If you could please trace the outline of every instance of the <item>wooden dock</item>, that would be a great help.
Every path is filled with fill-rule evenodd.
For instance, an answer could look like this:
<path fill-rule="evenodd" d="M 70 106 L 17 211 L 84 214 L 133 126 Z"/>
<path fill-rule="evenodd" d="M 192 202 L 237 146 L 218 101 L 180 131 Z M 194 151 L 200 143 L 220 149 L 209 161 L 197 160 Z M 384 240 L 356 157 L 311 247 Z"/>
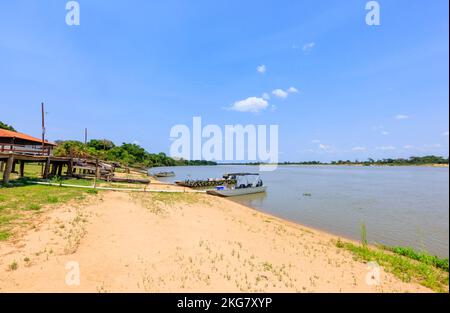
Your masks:
<path fill-rule="evenodd" d="M 9 183 L 11 173 L 18 173 L 20 177 L 24 177 L 24 168 L 27 163 L 40 163 L 44 164 L 43 174 L 43 178 L 47 178 L 50 176 L 62 176 L 63 167 L 66 165 L 67 167 L 67 171 L 66 175 L 71 176 L 73 171 L 72 167 L 73 163 L 73 159 L 68 157 L 60 157 L 40 155 L 31 155 L 15 153 L 0 153 L 0 171 L 3 172 L 3 183 L 5 184 Z M 19 165 L 19 171 L 16 170 L 17 165 Z"/>
<path fill-rule="evenodd" d="M 0 170 L 3 174 L 3 184 L 9 184 L 11 173 L 19 174 L 20 179 L 24 177 L 25 168 L 26 164 L 33 163 L 38 163 L 42 164 L 42 178 L 45 179 L 64 176 L 69 177 L 90 179 L 99 180 L 104 180 L 110 182 L 122 182 L 147 184 L 151 181 L 147 179 L 124 178 L 114 177 L 116 168 L 121 166 L 115 162 L 110 163 L 97 159 L 93 159 L 65 157 L 57 157 L 49 155 L 34 155 L 11 152 L 0 152 Z M 130 168 L 125 168 L 126 172 L 130 172 Z M 63 173 L 64 168 L 67 170 Z M 17 171 L 17 165 L 19 168 Z"/>

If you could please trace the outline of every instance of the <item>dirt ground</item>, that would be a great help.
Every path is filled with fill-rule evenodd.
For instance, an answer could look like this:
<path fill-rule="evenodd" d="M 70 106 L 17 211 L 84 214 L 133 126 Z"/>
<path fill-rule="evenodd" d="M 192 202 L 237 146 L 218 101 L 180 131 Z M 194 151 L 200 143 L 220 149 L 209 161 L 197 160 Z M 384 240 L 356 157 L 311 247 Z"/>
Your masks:
<path fill-rule="evenodd" d="M 366 283 L 371 276 L 371 268 L 366 264 L 354 260 L 351 254 L 334 246 L 336 237 L 270 216 L 225 199 L 202 194 L 167 194 L 153 193 L 149 194 L 117 192 L 102 192 L 83 203 L 72 202 L 49 210 L 24 231 L 18 240 L 0 243 L 0 292 L 273 292 L 428 292 L 429 290 L 417 284 L 408 284 L 381 270 L 380 285 Z"/>

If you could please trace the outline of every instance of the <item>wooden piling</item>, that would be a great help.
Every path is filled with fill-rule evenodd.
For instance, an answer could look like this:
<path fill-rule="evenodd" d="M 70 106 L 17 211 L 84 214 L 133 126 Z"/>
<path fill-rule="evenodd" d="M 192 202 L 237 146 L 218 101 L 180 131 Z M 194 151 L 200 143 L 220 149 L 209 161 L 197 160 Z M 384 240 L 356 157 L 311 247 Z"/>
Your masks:
<path fill-rule="evenodd" d="M 10 175 L 13 167 L 14 160 L 14 156 L 12 155 L 10 155 L 6 164 L 5 170 L 3 174 L 3 182 L 4 184 L 8 184 L 10 179 Z"/>
<path fill-rule="evenodd" d="M 68 163 L 67 175 L 68 177 L 72 177 L 73 173 L 73 159 L 72 156 Z"/>
<path fill-rule="evenodd" d="M 96 178 L 98 179 L 102 178 L 100 176 L 100 172 L 99 161 L 100 160 L 96 159 L 95 174 Z"/>
<path fill-rule="evenodd" d="M 56 176 L 57 172 L 58 164 L 54 162 L 51 165 L 51 176 Z"/>
<path fill-rule="evenodd" d="M 24 171 L 25 161 L 21 160 L 23 161 L 20 161 L 20 169 L 19 174 L 20 178 L 22 178 L 26 175 L 24 175 Z"/>
<path fill-rule="evenodd" d="M 49 177 L 50 165 L 51 158 L 47 156 L 45 165 L 44 169 L 43 178 L 46 179 Z"/>

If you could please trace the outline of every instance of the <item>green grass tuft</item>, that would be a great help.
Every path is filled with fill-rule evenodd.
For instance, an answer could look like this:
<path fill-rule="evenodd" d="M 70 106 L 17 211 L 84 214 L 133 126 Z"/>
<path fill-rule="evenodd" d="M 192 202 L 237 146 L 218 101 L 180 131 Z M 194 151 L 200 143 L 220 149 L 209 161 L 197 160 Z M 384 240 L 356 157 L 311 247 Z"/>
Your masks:
<path fill-rule="evenodd" d="M 416 282 L 437 292 L 449 292 L 449 277 L 448 270 L 444 270 L 440 267 L 429 261 L 429 258 L 416 252 L 412 253 L 405 253 L 404 251 L 411 252 L 409 248 L 405 250 L 405 248 L 392 248 L 388 249 L 376 248 L 370 248 L 366 246 L 352 244 L 354 243 L 343 242 L 339 239 L 336 243 L 337 247 L 347 250 L 353 253 L 357 259 L 369 262 L 374 261 L 385 268 L 386 271 L 390 272 L 405 282 Z M 400 254 L 393 252 L 393 250 L 403 253 Z M 420 255 L 423 257 L 416 257 Z"/>
<path fill-rule="evenodd" d="M 383 246 L 383 248 L 392 252 L 396 254 L 401 255 L 420 262 L 442 269 L 449 272 L 449 258 L 442 258 L 422 252 L 418 252 L 413 249 L 409 247 L 389 247 Z"/>

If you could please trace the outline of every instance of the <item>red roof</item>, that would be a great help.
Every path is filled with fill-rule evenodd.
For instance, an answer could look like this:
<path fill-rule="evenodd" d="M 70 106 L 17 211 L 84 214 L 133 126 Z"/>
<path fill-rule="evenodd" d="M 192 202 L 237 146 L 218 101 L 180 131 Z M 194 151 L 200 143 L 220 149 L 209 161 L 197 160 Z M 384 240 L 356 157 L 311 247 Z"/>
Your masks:
<path fill-rule="evenodd" d="M 0 129 L 0 137 L 13 138 L 14 138 L 31 141 L 34 142 L 41 144 L 42 143 L 42 139 L 40 139 L 21 133 L 3 129 Z M 45 140 L 45 144 L 50 145 L 56 146 L 56 144 L 46 141 Z"/>

